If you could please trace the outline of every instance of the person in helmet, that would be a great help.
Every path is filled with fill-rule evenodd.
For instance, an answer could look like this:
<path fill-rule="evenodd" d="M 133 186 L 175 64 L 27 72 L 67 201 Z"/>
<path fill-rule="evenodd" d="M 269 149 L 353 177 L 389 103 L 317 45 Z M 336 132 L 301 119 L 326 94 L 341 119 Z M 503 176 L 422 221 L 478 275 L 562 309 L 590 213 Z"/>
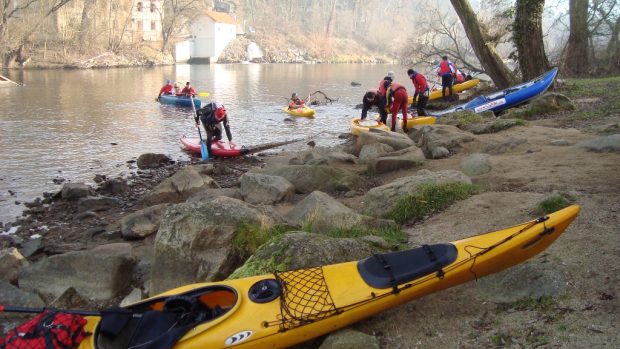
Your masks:
<path fill-rule="evenodd" d="M 227 115 L 227 112 L 224 105 L 216 102 L 211 102 L 196 111 L 196 115 L 195 119 L 197 128 L 199 125 L 198 120 L 199 118 L 206 132 L 207 144 L 207 148 L 210 152 L 213 141 L 220 141 L 222 138 L 222 125 L 224 128 L 229 142 L 232 141 L 232 136 Z"/>
<path fill-rule="evenodd" d="M 157 99 L 163 94 L 168 95 L 173 94 L 173 86 L 171 80 L 166 80 L 166 84 L 160 89 Z"/>
<path fill-rule="evenodd" d="M 293 92 L 288 106 L 289 110 L 291 110 L 304 107 L 305 102 L 299 98 L 298 94 L 295 92 Z"/>

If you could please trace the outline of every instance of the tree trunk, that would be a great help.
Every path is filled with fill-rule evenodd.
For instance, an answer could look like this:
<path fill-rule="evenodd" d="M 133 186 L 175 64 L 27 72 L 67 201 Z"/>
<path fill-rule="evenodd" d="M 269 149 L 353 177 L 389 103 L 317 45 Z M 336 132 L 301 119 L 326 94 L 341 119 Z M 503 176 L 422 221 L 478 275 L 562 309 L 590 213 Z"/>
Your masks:
<path fill-rule="evenodd" d="M 585 75 L 589 69 L 588 56 L 588 42 L 587 38 L 588 32 L 588 0 L 569 0 L 570 26 L 570 30 L 567 53 L 565 63 L 566 73 L 572 76 L 578 76 Z"/>
<path fill-rule="evenodd" d="M 82 12 L 79 35 L 79 42 L 83 47 L 87 45 L 90 37 L 90 32 L 92 24 L 94 19 L 96 3 L 96 0 L 84 0 L 84 6 Z"/>
<path fill-rule="evenodd" d="M 495 47 L 486 41 L 487 35 L 482 30 L 479 24 L 475 13 L 471 7 L 468 0 L 450 0 L 456 12 L 460 19 L 470 43 L 477 57 L 485 71 L 490 77 L 498 88 L 503 89 L 512 85 L 515 80 L 514 76 L 510 71 L 496 52 Z"/>
<path fill-rule="evenodd" d="M 329 17 L 327 23 L 326 27 L 325 36 L 327 38 L 329 38 L 331 34 L 331 28 L 333 23 L 337 0 L 333 0 L 333 1 Z"/>
<path fill-rule="evenodd" d="M 543 39 L 542 26 L 542 21 L 544 5 L 545 0 L 517 0 L 515 18 L 513 29 L 513 40 L 517 48 L 519 65 L 522 75 L 523 81 L 531 80 L 549 70 L 550 66 L 545 52 Z"/>

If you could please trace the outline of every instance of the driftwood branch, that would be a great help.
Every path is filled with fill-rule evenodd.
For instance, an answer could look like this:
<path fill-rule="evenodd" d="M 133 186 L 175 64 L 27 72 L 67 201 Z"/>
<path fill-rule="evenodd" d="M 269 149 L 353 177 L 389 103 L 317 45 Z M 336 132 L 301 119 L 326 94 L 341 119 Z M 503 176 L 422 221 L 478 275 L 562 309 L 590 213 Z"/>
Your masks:
<path fill-rule="evenodd" d="M 314 97 L 318 94 L 322 95 L 325 100 L 324 104 L 336 102 L 338 101 L 338 98 L 333 99 L 329 97 L 323 92 L 319 90 L 316 91 L 310 94 L 310 97 Z M 315 105 L 319 105 L 322 103 L 315 99 L 315 100 L 308 104 Z"/>

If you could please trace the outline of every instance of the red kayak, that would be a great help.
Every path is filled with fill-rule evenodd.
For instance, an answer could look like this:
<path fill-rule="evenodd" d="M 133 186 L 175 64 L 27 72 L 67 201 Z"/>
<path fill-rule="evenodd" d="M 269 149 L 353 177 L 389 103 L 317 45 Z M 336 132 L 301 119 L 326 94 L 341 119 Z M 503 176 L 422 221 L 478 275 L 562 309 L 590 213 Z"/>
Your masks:
<path fill-rule="evenodd" d="M 238 147 L 235 143 L 231 142 L 223 141 L 214 141 L 211 146 L 211 150 L 209 153 L 210 156 L 225 157 L 235 157 L 248 154 L 250 150 Z M 188 151 L 199 155 L 201 154 L 200 145 L 200 138 L 188 138 L 183 135 L 180 140 L 183 145 L 184 149 Z"/>

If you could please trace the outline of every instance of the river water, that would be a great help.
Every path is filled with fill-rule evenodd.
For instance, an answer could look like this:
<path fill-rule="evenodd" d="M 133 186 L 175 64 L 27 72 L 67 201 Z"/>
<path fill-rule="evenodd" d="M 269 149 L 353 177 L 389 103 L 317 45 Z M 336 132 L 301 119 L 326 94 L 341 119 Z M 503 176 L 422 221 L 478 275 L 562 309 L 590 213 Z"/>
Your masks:
<path fill-rule="evenodd" d="M 410 88 L 404 68 L 393 65 L 347 64 L 330 65 L 282 64 L 216 64 L 212 65 L 179 65 L 162 67 L 80 70 L 41 70 L 9 71 L 9 77 L 25 83 L 24 87 L 0 88 L 0 221 L 5 223 L 20 215 L 24 207 L 14 202 L 31 201 L 45 191 L 58 191 L 62 186 L 53 182 L 53 178 L 63 178 L 68 181 L 92 183 L 95 173 L 111 176 L 126 174 L 129 170 L 126 162 L 146 152 L 164 153 L 175 159 L 187 159 L 188 155 L 180 147 L 179 139 L 181 135 L 195 136 L 191 110 L 161 105 L 153 100 L 166 79 L 180 82 L 191 81 L 199 92 L 209 92 L 212 97 L 202 98 L 203 103 L 212 99 L 227 106 L 234 140 L 237 144 L 249 146 L 316 135 L 318 145 L 339 144 L 338 135 L 349 130 L 349 119 L 359 116 L 361 110 L 355 109 L 367 88 L 376 87 L 388 70 L 396 71 L 396 80 Z M 293 118 L 281 110 L 294 90 L 304 97 L 319 89 L 338 102 L 316 107 L 315 119 Z M 351 86 L 351 81 L 359 82 L 362 86 Z"/>

